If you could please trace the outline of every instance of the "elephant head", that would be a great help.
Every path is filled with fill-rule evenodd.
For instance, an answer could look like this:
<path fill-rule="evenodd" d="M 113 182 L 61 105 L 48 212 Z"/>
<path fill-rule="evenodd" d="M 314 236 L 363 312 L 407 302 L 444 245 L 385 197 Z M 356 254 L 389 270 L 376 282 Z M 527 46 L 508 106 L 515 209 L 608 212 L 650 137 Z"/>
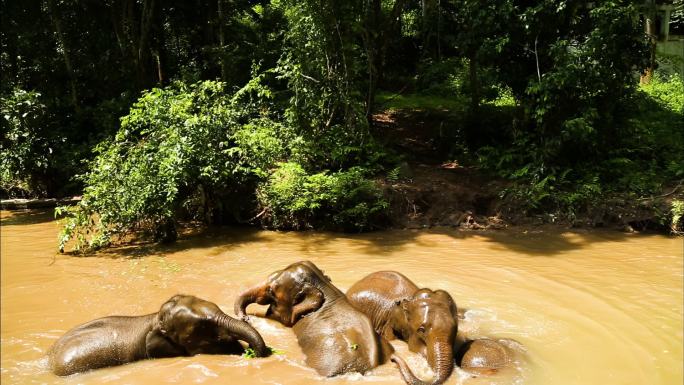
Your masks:
<path fill-rule="evenodd" d="M 146 342 L 148 351 L 154 351 L 155 356 L 167 356 L 192 355 L 211 351 L 217 340 L 228 340 L 234 338 L 244 341 L 253 349 L 258 357 L 267 357 L 270 353 L 260 334 L 250 325 L 246 322 L 232 318 L 226 314 L 214 303 L 190 295 L 176 295 L 162 305 L 153 322 L 153 328 L 146 338 Z"/>
<path fill-rule="evenodd" d="M 244 317 L 248 305 L 255 302 L 261 305 L 269 305 L 266 317 L 277 321 L 290 328 L 302 317 L 321 308 L 326 301 L 345 296 L 331 284 L 329 278 L 310 261 L 300 261 L 292 264 L 282 270 L 272 273 L 265 282 L 247 290 L 239 296 L 235 303 L 234 310 L 239 317 Z"/>
<path fill-rule="evenodd" d="M 434 373 L 434 377 L 430 384 L 441 384 L 449 377 L 453 370 L 453 348 L 457 332 L 457 307 L 450 295 L 442 290 L 433 291 L 429 289 L 420 289 L 410 298 L 396 302 L 391 315 L 395 331 L 401 334 L 403 339 L 408 341 L 410 350 L 423 353 Z M 411 384 L 427 384 L 412 373 L 401 359 L 395 360 L 398 365 L 406 381 Z"/>

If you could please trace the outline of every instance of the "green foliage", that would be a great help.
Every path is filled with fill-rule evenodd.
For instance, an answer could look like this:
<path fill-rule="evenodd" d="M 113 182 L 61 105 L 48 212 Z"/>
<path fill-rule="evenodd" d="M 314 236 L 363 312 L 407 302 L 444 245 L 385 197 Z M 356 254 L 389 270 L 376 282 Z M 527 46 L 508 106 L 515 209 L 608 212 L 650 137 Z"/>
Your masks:
<path fill-rule="evenodd" d="M 165 89 L 154 89 L 144 94 L 121 122 L 121 127 L 113 140 L 102 143 L 96 147 L 97 157 L 92 163 L 90 171 L 82 177 L 86 185 L 82 200 L 75 209 L 62 213 L 68 214 L 60 242 L 61 246 L 76 235 L 76 249 L 86 246 L 95 247 L 105 245 L 115 235 L 138 229 L 145 229 L 156 232 L 163 230 L 159 237 L 170 231 L 175 219 L 182 208 L 188 209 L 193 217 L 210 217 L 213 210 L 228 209 L 221 206 L 222 202 L 254 185 L 265 176 L 271 164 L 286 155 L 283 139 L 287 135 L 285 127 L 250 109 L 223 94 L 223 83 L 203 82 L 188 86 L 178 84 Z M 236 198 L 244 203 L 246 197 Z M 82 233 L 87 233 L 89 237 L 85 239 Z"/>
<path fill-rule="evenodd" d="M 426 94 L 439 96 L 452 97 L 462 92 L 464 85 L 467 83 L 465 70 L 467 67 L 464 60 L 459 60 L 451 58 L 436 62 L 429 60 L 422 64 L 418 70 L 417 89 Z"/>
<path fill-rule="evenodd" d="M 663 78 L 659 76 L 655 76 L 652 80 L 650 84 L 643 84 L 639 87 L 650 96 L 658 101 L 662 105 L 675 113 L 680 113 L 684 114 L 684 82 L 680 76 L 674 75 L 668 78 Z"/>
<path fill-rule="evenodd" d="M 39 93 L 18 89 L 14 89 L 11 94 L 0 99 L 0 124 L 2 128 L 2 136 L 0 144 L 0 191 L 10 195 L 43 195 L 46 191 L 45 180 L 54 160 L 51 155 L 61 140 L 50 129 L 50 117 Z"/>
<path fill-rule="evenodd" d="M 454 112 L 458 112 L 464 110 L 464 103 L 462 98 L 455 97 L 448 97 L 420 94 L 394 94 L 386 92 L 379 92 L 377 96 L 378 105 L 387 110 L 433 110 L 440 111 L 445 110 Z"/>
<path fill-rule="evenodd" d="M 300 164 L 291 163 L 281 163 L 267 181 L 260 186 L 258 196 L 260 203 L 268 213 L 264 219 L 268 225 L 277 228 L 289 228 L 298 229 L 321 226 L 335 229 L 354 230 L 368 229 L 381 220 L 387 207 L 387 203 L 383 198 L 382 193 L 373 181 L 366 178 L 366 172 L 361 168 L 355 167 L 346 171 L 330 172 L 326 171 L 312 174 L 307 173 Z"/>
<path fill-rule="evenodd" d="M 399 181 L 400 180 L 401 168 L 402 167 L 398 166 L 388 171 L 386 179 L 391 183 L 395 183 Z"/>
<path fill-rule="evenodd" d="M 564 152 L 552 152 L 546 157 L 540 145 L 537 137 L 523 132 L 514 138 L 513 146 L 488 146 L 480 148 L 478 153 L 479 165 L 517 182 L 505 192 L 513 202 L 533 212 L 555 212 L 571 218 L 595 204 L 608 194 L 627 192 L 634 197 L 646 195 L 659 190 L 665 182 L 680 179 L 684 176 L 684 121 L 681 113 L 683 93 L 681 80 L 677 78 L 663 79 L 657 78 L 651 85 L 644 86 L 632 97 L 621 100 L 623 121 L 613 122 L 613 132 L 619 133 L 603 146 L 589 153 L 583 152 L 585 159 L 570 157 Z M 600 142 L 597 136 L 592 137 L 595 127 L 584 118 L 576 118 L 565 122 L 565 129 L 573 132 L 569 139 L 586 141 L 586 146 L 595 145 Z M 563 158 L 556 159 L 550 155 Z"/>
<path fill-rule="evenodd" d="M 141 228 L 161 239 L 173 239 L 179 218 L 218 223 L 233 215 L 239 222 L 265 208 L 263 221 L 270 226 L 297 228 L 315 226 L 368 229 L 381 217 L 385 205 L 370 179 L 384 173 L 391 182 L 400 175 L 386 166 L 398 163 L 382 146 L 372 119 L 373 107 L 409 110 L 440 121 L 435 161 L 442 155 L 471 166 L 476 153 L 481 166 L 514 181 L 507 195 L 532 211 L 560 211 L 570 215 L 615 192 L 644 196 L 684 175 L 683 95 L 681 78 L 660 75 L 650 85 L 636 88 L 637 71 L 645 67 L 648 56 L 637 1 L 506 0 L 427 2 L 384 1 L 368 2 L 274 0 L 259 2 L 144 0 L 131 2 L 124 12 L 115 2 L 51 2 L 4 2 L 1 41 L 2 144 L 0 186 L 4 195 L 55 195 L 78 192 L 84 183 L 84 198 L 79 207 L 57 211 L 66 219 L 61 245 L 72 239 L 85 247 L 100 247 L 116 236 Z M 677 0 L 674 19 L 681 19 L 682 3 Z M 380 87 L 401 94 L 376 93 Z M 660 63 L 675 59 L 659 56 Z"/>
<path fill-rule="evenodd" d="M 316 147 L 308 149 L 308 156 L 322 167 L 338 167 L 364 155 L 363 143 L 369 142 L 368 131 L 359 79 L 361 75 L 360 48 L 354 42 L 358 25 L 356 19 L 360 11 L 357 3 L 328 1 L 288 1 L 279 2 L 288 24 L 283 51 L 276 69 L 280 79 L 286 80 L 291 96 L 286 112 L 287 122 Z"/>
<path fill-rule="evenodd" d="M 525 92 L 524 103 L 526 114 L 536 137 L 533 150 L 540 155 L 540 161 L 548 163 L 573 163 L 580 159 L 595 158 L 613 138 L 620 123 L 614 120 L 618 107 L 633 90 L 633 66 L 638 63 L 644 48 L 632 16 L 636 11 L 630 7 L 619 7 L 612 3 L 606 3 L 591 9 L 578 25 L 570 24 L 568 35 L 559 37 L 556 41 L 549 44 L 551 67 L 544 70 L 540 79 L 530 79 Z M 547 8 L 527 10 L 526 18 L 535 18 Z M 573 11 L 582 15 L 582 8 Z"/>
<path fill-rule="evenodd" d="M 673 233 L 681 234 L 684 233 L 684 201 L 677 200 L 673 200 L 671 204 L 671 215 L 672 217 L 670 225 L 671 229 Z"/>

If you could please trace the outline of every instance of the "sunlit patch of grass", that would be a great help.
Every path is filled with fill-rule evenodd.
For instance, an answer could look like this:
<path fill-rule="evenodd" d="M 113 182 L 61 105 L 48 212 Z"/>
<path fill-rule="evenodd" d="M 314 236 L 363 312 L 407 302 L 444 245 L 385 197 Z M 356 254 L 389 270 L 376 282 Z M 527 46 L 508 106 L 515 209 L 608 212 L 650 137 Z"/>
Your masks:
<path fill-rule="evenodd" d="M 467 103 L 461 96 L 456 95 L 449 97 L 420 94 L 399 94 L 387 92 L 379 92 L 376 97 L 376 102 L 379 109 L 384 110 L 433 110 L 454 112 L 464 110 Z"/>

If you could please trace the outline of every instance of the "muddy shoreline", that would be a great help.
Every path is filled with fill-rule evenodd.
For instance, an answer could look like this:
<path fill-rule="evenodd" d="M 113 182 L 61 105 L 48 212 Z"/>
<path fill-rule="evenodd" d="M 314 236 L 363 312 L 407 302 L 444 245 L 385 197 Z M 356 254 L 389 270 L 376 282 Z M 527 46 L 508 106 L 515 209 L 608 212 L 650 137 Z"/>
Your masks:
<path fill-rule="evenodd" d="M 24 210 L 37 209 L 52 208 L 58 206 L 69 205 L 73 205 L 77 203 L 82 199 L 79 195 L 74 197 L 60 198 L 43 198 L 25 199 L 21 198 L 11 199 L 2 199 L 0 202 L 0 206 L 2 210 Z"/>
<path fill-rule="evenodd" d="M 664 190 L 672 193 L 643 198 L 634 198 L 627 195 L 614 195 L 596 202 L 582 212 L 577 213 L 572 217 L 555 213 L 535 213 L 526 211 L 519 203 L 507 198 L 502 192 L 511 182 L 482 175 L 478 170 L 449 163 L 443 164 L 414 163 L 403 165 L 408 176 L 398 181 L 379 180 L 390 204 L 388 229 L 414 229 L 438 227 L 450 227 L 468 230 L 499 230 L 515 227 L 555 226 L 561 229 L 574 228 L 597 229 L 601 228 L 627 232 L 643 231 L 667 234 L 673 233 L 670 223 L 671 217 L 670 211 L 674 200 L 684 200 L 684 192 L 680 185 L 668 186 Z"/>

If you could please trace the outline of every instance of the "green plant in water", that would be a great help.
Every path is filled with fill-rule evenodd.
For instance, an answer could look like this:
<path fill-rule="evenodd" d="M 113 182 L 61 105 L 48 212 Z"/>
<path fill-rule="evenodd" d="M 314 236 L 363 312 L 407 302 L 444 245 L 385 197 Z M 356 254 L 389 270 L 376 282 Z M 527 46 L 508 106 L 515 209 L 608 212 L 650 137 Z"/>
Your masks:
<path fill-rule="evenodd" d="M 242 355 L 243 358 L 250 359 L 257 358 L 256 353 L 253 348 L 249 347 L 247 347 Z M 281 355 L 285 353 L 284 351 L 273 348 L 274 347 L 267 346 L 267 348 L 271 354 L 277 355 Z"/>

